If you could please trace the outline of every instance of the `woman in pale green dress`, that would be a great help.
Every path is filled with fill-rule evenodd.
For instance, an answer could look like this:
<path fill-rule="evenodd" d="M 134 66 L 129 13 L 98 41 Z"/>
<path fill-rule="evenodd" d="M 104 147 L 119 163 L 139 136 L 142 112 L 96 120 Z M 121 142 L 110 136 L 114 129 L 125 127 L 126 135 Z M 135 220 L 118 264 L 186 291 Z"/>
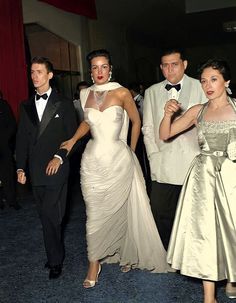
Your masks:
<path fill-rule="evenodd" d="M 204 91 L 209 101 L 202 105 L 195 105 L 178 119 L 174 120 L 174 114 L 181 109 L 181 104 L 172 99 L 166 104 L 164 117 L 160 126 L 160 138 L 165 140 L 195 125 L 198 131 L 198 139 L 201 152 L 193 161 L 185 180 L 180 196 L 170 242 L 167 255 L 167 260 L 175 270 L 180 270 L 181 274 L 202 279 L 204 292 L 204 303 L 217 303 L 215 293 L 215 282 L 226 279 L 228 280 L 226 291 L 227 296 L 231 298 L 236 297 L 236 288 L 233 283 L 236 282 L 236 180 L 236 126 L 236 101 L 228 96 L 230 77 L 229 67 L 224 60 L 208 60 L 200 69 L 200 80 Z"/>

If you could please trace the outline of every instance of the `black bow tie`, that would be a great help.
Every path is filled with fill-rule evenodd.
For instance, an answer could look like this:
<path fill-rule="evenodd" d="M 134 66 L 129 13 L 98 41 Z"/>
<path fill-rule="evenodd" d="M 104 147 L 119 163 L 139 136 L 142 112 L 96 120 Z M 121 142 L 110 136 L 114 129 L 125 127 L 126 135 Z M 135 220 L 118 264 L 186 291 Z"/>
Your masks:
<path fill-rule="evenodd" d="M 48 95 L 46 93 L 42 95 L 36 94 L 36 100 L 40 100 L 38 99 L 43 98 L 45 101 L 48 97 Z"/>
<path fill-rule="evenodd" d="M 181 84 L 172 85 L 170 84 L 166 84 L 165 89 L 169 91 L 171 88 L 175 88 L 178 92 L 181 88 Z"/>

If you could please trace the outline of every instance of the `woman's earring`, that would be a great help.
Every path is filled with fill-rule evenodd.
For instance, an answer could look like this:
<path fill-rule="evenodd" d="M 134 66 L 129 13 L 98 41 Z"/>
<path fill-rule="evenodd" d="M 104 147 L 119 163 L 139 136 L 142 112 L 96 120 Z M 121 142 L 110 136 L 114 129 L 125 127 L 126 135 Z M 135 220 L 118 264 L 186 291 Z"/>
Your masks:
<path fill-rule="evenodd" d="M 110 71 L 109 74 L 108 82 L 111 80 L 112 76 L 112 71 Z"/>
<path fill-rule="evenodd" d="M 225 88 L 228 95 L 231 95 L 232 93 L 231 89 L 227 86 Z"/>
<path fill-rule="evenodd" d="M 230 80 L 225 83 L 225 88 L 228 95 L 231 95 L 232 93 L 231 89 L 229 88 Z"/>
<path fill-rule="evenodd" d="M 91 73 L 91 79 L 93 83 L 95 83 L 94 79 Z"/>

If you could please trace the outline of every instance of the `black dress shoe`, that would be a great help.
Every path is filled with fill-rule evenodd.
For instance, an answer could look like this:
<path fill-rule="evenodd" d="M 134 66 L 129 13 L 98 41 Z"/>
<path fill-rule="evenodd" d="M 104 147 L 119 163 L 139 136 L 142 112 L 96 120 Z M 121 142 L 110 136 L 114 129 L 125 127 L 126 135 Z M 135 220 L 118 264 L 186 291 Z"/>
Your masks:
<path fill-rule="evenodd" d="M 62 266 L 60 265 L 55 265 L 57 266 L 50 267 L 49 275 L 49 279 L 55 279 L 59 278 L 60 274 L 61 276 L 62 270 Z"/>

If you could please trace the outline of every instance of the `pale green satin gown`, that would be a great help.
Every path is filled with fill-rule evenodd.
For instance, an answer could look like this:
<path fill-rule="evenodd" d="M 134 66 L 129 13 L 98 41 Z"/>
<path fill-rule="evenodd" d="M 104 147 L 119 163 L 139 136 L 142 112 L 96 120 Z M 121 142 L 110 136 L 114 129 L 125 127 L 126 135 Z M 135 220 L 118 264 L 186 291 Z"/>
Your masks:
<path fill-rule="evenodd" d="M 120 85 L 113 83 L 108 83 L 110 84 L 97 87 L 91 87 L 81 93 L 82 105 L 84 109 L 84 119 L 89 124 L 92 138 L 88 143 L 82 158 L 81 169 L 81 186 L 86 206 L 87 220 L 86 224 L 88 257 L 90 261 L 100 261 L 110 263 L 118 262 L 122 265 L 132 265 L 133 268 L 146 269 L 155 272 L 167 272 L 166 252 L 163 246 L 156 227 L 152 214 L 140 166 L 135 155 L 126 143 L 127 133 L 129 123 L 126 111 L 120 105 L 112 105 L 102 111 L 92 107 L 94 103 L 91 101 L 92 89 L 109 90 L 119 88 Z M 86 102 L 90 98 L 91 103 Z"/>
<path fill-rule="evenodd" d="M 201 150 L 201 154 L 196 157 L 191 165 L 183 186 L 178 205 L 167 256 L 168 261 L 174 269 L 180 270 L 182 274 L 198 278 L 215 281 L 226 279 L 232 282 L 236 282 L 236 163 L 232 162 L 236 160 L 236 120 L 214 122 L 204 121 L 204 113 L 207 106 L 206 102 L 198 118 L 198 139 Z M 232 106 L 236 111 L 234 100 L 228 99 Z"/>

